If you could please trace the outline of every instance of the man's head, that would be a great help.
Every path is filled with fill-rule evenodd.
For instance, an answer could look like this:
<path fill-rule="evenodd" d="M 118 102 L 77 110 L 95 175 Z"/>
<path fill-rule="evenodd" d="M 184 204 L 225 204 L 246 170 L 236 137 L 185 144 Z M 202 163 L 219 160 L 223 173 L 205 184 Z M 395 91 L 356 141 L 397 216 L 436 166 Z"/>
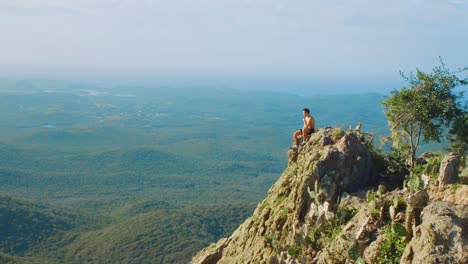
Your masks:
<path fill-rule="evenodd" d="M 310 110 L 308 108 L 304 108 L 303 110 L 303 114 L 305 115 L 309 115 L 310 114 Z"/>

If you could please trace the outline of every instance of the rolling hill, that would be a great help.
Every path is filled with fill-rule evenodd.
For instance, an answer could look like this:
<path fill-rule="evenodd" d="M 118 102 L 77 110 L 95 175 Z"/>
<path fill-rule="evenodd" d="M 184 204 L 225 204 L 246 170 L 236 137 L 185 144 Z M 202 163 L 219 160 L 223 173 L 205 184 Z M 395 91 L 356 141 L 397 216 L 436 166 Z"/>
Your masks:
<path fill-rule="evenodd" d="M 72 263 L 81 262 L 100 263 L 104 261 L 144 263 L 147 258 L 159 263 L 186 262 L 200 249 L 228 234 L 241 223 L 276 180 L 287 163 L 285 153 L 291 143 L 291 132 L 301 126 L 301 110 L 308 106 L 320 127 L 333 126 L 347 128 L 363 121 L 365 130 L 379 135 L 388 133 L 386 122 L 380 103 L 383 95 L 371 94 L 304 97 L 278 93 L 201 87 L 191 88 L 158 87 L 154 88 L 130 87 L 105 88 L 59 81 L 42 80 L 0 81 L 0 183 L 1 203 L 0 220 L 1 240 L 0 259 L 20 259 L 23 263 Z"/>

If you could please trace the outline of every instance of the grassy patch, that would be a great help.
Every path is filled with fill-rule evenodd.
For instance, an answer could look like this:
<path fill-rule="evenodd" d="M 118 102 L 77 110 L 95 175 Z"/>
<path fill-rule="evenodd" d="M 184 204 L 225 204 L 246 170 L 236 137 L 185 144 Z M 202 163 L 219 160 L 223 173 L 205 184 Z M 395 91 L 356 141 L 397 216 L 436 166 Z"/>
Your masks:
<path fill-rule="evenodd" d="M 342 138 L 345 134 L 344 130 L 340 128 L 334 128 L 331 133 L 331 137 L 332 136 L 334 141 L 336 141 Z"/>

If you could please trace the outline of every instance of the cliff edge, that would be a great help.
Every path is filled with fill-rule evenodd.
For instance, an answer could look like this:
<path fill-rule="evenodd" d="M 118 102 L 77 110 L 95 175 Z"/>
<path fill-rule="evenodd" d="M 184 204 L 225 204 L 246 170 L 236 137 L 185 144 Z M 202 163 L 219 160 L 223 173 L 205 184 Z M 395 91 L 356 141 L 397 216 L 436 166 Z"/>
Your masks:
<path fill-rule="evenodd" d="M 381 174 L 374 168 L 375 154 L 370 151 L 359 131 L 345 132 L 336 128 L 323 128 L 314 133 L 305 146 L 296 151 L 290 150 L 288 166 L 276 183 L 270 189 L 267 196 L 257 207 L 252 216 L 245 221 L 230 237 L 222 239 L 199 252 L 191 261 L 197 264 L 224 263 L 393 263 L 401 259 L 401 263 L 463 263 L 468 261 L 467 239 L 468 225 L 468 189 L 466 185 L 458 186 L 456 190 L 427 183 L 426 188 L 416 192 L 406 189 L 387 192 L 381 184 L 378 188 L 372 187 L 383 179 L 387 181 L 399 181 L 397 177 Z"/>

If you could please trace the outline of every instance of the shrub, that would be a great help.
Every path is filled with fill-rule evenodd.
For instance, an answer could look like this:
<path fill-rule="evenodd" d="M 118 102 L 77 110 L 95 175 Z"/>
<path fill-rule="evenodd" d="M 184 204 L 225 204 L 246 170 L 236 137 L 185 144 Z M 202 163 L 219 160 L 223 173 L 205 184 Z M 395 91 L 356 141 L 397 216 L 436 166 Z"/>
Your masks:
<path fill-rule="evenodd" d="M 391 225 L 386 226 L 383 230 L 386 238 L 384 242 L 379 245 L 379 251 L 380 253 L 376 261 L 377 264 L 399 263 L 404 250 L 406 246 L 406 242 L 404 240 L 406 233 L 406 229 L 400 224 L 396 223 Z"/>
<path fill-rule="evenodd" d="M 376 196 L 376 193 L 374 191 L 370 190 L 369 190 L 366 195 L 366 203 L 370 203 L 371 201 L 375 200 Z"/>
<path fill-rule="evenodd" d="M 412 191 L 416 191 L 420 190 L 421 186 L 421 180 L 419 176 L 414 173 L 411 173 L 409 178 L 408 181 L 408 186 Z"/>
<path fill-rule="evenodd" d="M 301 255 L 303 250 L 302 247 L 303 246 L 293 246 L 288 249 L 288 253 L 292 258 L 296 258 Z"/>

